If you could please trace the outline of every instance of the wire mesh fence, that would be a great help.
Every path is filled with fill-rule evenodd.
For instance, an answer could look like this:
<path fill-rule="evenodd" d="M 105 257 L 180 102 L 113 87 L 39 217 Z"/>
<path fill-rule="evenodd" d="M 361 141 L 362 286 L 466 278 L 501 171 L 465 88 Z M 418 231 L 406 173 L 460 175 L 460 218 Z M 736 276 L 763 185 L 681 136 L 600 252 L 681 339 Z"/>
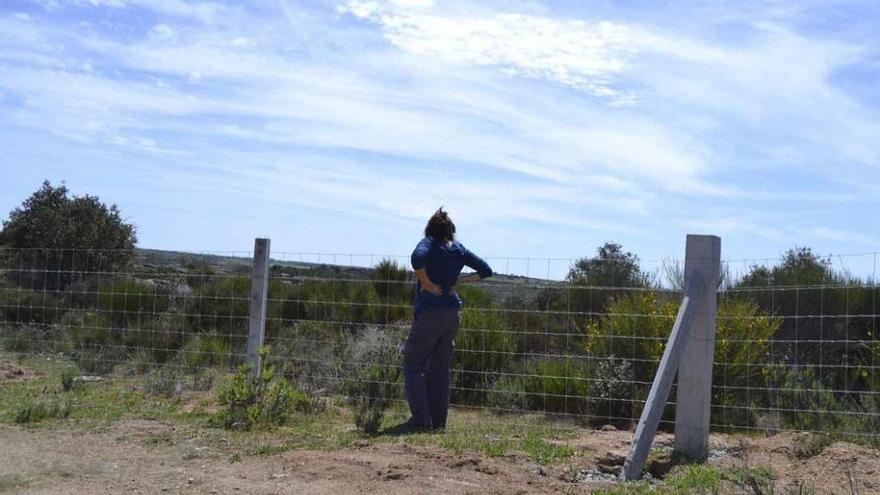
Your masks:
<path fill-rule="evenodd" d="M 534 412 L 575 418 L 587 424 L 631 427 L 641 413 L 681 299 L 681 265 L 673 261 L 638 261 L 635 257 L 601 256 L 587 259 L 487 258 L 499 276 L 459 290 L 464 303 L 453 363 L 451 401 L 455 407 L 482 408 L 502 413 Z M 114 252 L 71 249 L 0 249 L 0 343 L 4 352 L 63 355 L 86 373 L 134 375 L 178 371 L 189 388 L 210 388 L 214 377 L 244 363 L 248 328 L 251 281 L 251 253 L 237 252 L 196 255 L 142 250 L 133 262 Z M 833 432 L 877 442 L 880 429 L 880 342 L 877 337 L 879 291 L 875 275 L 861 281 L 820 258 L 794 252 L 780 259 L 763 262 L 736 261 L 744 269 L 731 276 L 733 262 L 725 265 L 726 278 L 718 289 L 717 333 L 712 392 L 712 428 L 717 431 L 744 430 Z M 408 257 L 319 253 L 274 253 L 270 266 L 265 341 L 272 351 L 267 361 L 307 396 L 402 402 L 401 346 L 413 318 L 411 302 L 415 285 Z M 674 402 L 667 405 L 660 427 L 673 427 Z"/>

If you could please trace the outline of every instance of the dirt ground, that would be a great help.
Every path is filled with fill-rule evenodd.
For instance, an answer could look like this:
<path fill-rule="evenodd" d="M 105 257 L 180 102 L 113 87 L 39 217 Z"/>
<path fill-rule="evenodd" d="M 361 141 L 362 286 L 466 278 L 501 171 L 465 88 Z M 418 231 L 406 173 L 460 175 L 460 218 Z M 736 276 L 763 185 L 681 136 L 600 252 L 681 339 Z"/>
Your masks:
<path fill-rule="evenodd" d="M 563 462 L 542 468 L 519 453 L 490 459 L 478 454 L 455 454 L 437 447 L 415 447 L 404 442 L 356 445 L 338 452 L 296 450 L 268 455 L 236 455 L 233 447 L 207 440 L 193 427 L 174 425 L 156 421 L 128 420 L 103 429 L 31 429 L 0 425 L 0 492 L 30 494 L 156 493 L 209 494 L 411 494 L 415 493 L 474 494 L 527 494 L 575 492 L 586 493 L 609 484 L 608 475 L 603 478 L 597 465 L 627 451 L 632 433 L 621 431 L 589 431 L 569 442 L 580 454 Z M 813 458 L 803 460 L 796 458 L 792 447 L 801 440 L 796 434 L 782 434 L 770 437 L 714 436 L 711 463 L 728 466 L 772 466 L 780 488 L 799 480 L 811 484 L 819 493 L 880 494 L 880 457 L 876 451 L 844 443 L 835 443 Z M 671 444 L 671 437 L 663 434 L 657 439 L 661 452 Z"/>

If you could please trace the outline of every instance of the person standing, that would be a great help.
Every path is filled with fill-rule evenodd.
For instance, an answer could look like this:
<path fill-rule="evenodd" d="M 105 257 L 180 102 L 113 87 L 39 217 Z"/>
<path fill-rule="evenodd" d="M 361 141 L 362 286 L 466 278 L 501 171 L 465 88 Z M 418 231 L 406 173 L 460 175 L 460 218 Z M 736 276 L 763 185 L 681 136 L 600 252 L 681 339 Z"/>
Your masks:
<path fill-rule="evenodd" d="M 426 225 L 423 238 L 412 253 L 411 260 L 417 279 L 417 285 L 413 300 L 414 318 L 404 348 L 403 366 L 406 399 L 409 405 L 411 416 L 408 421 L 397 427 L 399 433 L 445 429 L 448 412 L 451 362 L 454 349 L 454 338 L 460 326 L 462 301 L 457 289 L 460 285 L 479 281 L 494 275 L 491 267 L 482 259 L 470 251 L 455 239 L 456 228 L 448 214 L 441 206 L 431 217 Z M 461 272 L 466 265 L 477 273 L 462 276 Z"/>

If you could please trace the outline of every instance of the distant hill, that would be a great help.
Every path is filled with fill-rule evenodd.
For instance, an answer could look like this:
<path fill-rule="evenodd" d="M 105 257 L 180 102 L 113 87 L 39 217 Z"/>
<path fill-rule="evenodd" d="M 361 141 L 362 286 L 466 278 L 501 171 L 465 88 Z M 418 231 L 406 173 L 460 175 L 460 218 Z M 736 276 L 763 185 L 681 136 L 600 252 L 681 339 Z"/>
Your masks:
<path fill-rule="evenodd" d="M 238 274 L 243 275 L 249 273 L 252 262 L 250 257 L 232 255 L 195 253 L 154 249 L 136 248 L 137 261 L 145 271 L 173 271 L 181 273 L 194 273 L 203 272 L 208 269 L 217 274 Z M 316 263 L 270 259 L 270 276 L 278 278 L 292 280 L 306 278 L 356 280 L 370 279 L 374 270 L 370 267 L 352 266 L 340 264 Z M 529 299 L 533 298 L 541 287 L 558 286 L 560 282 L 524 276 L 498 273 L 493 277 L 483 282 L 481 286 L 502 301 L 514 295 Z"/>

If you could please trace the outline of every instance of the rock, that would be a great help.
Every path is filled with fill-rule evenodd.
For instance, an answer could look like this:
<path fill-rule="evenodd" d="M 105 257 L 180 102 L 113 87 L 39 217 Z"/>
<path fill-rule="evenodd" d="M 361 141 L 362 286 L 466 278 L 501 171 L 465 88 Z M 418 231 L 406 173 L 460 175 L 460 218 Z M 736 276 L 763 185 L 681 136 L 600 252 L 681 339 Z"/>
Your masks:
<path fill-rule="evenodd" d="M 607 424 L 601 427 L 601 431 L 606 432 L 611 432 L 619 430 L 615 426 L 610 424 Z"/>
<path fill-rule="evenodd" d="M 545 467 L 536 464 L 532 464 L 534 465 L 529 466 L 529 470 L 534 473 L 543 476 L 547 476 L 547 471 L 543 468 Z"/>
<path fill-rule="evenodd" d="M 456 459 L 448 463 L 446 467 L 455 468 L 459 468 L 463 467 L 467 465 L 477 465 L 481 462 L 477 459 L 473 458 L 462 458 L 460 459 Z"/>
<path fill-rule="evenodd" d="M 677 464 L 670 458 L 660 458 L 656 459 L 650 460 L 647 466 L 648 473 L 656 478 L 664 478 L 672 469 Z"/>
<path fill-rule="evenodd" d="M 475 471 L 480 472 L 484 474 L 490 475 L 494 475 L 498 473 L 498 469 L 493 466 L 481 465 L 479 465 L 474 468 Z"/>
<path fill-rule="evenodd" d="M 77 381 L 83 383 L 98 382 L 103 380 L 103 377 L 94 375 L 82 375 L 84 376 L 79 376 L 74 378 L 74 381 Z"/>
<path fill-rule="evenodd" d="M 612 452 L 608 452 L 596 461 L 598 470 L 604 473 L 611 474 L 615 474 L 619 473 L 625 461 L 626 457 L 623 455 Z"/>

